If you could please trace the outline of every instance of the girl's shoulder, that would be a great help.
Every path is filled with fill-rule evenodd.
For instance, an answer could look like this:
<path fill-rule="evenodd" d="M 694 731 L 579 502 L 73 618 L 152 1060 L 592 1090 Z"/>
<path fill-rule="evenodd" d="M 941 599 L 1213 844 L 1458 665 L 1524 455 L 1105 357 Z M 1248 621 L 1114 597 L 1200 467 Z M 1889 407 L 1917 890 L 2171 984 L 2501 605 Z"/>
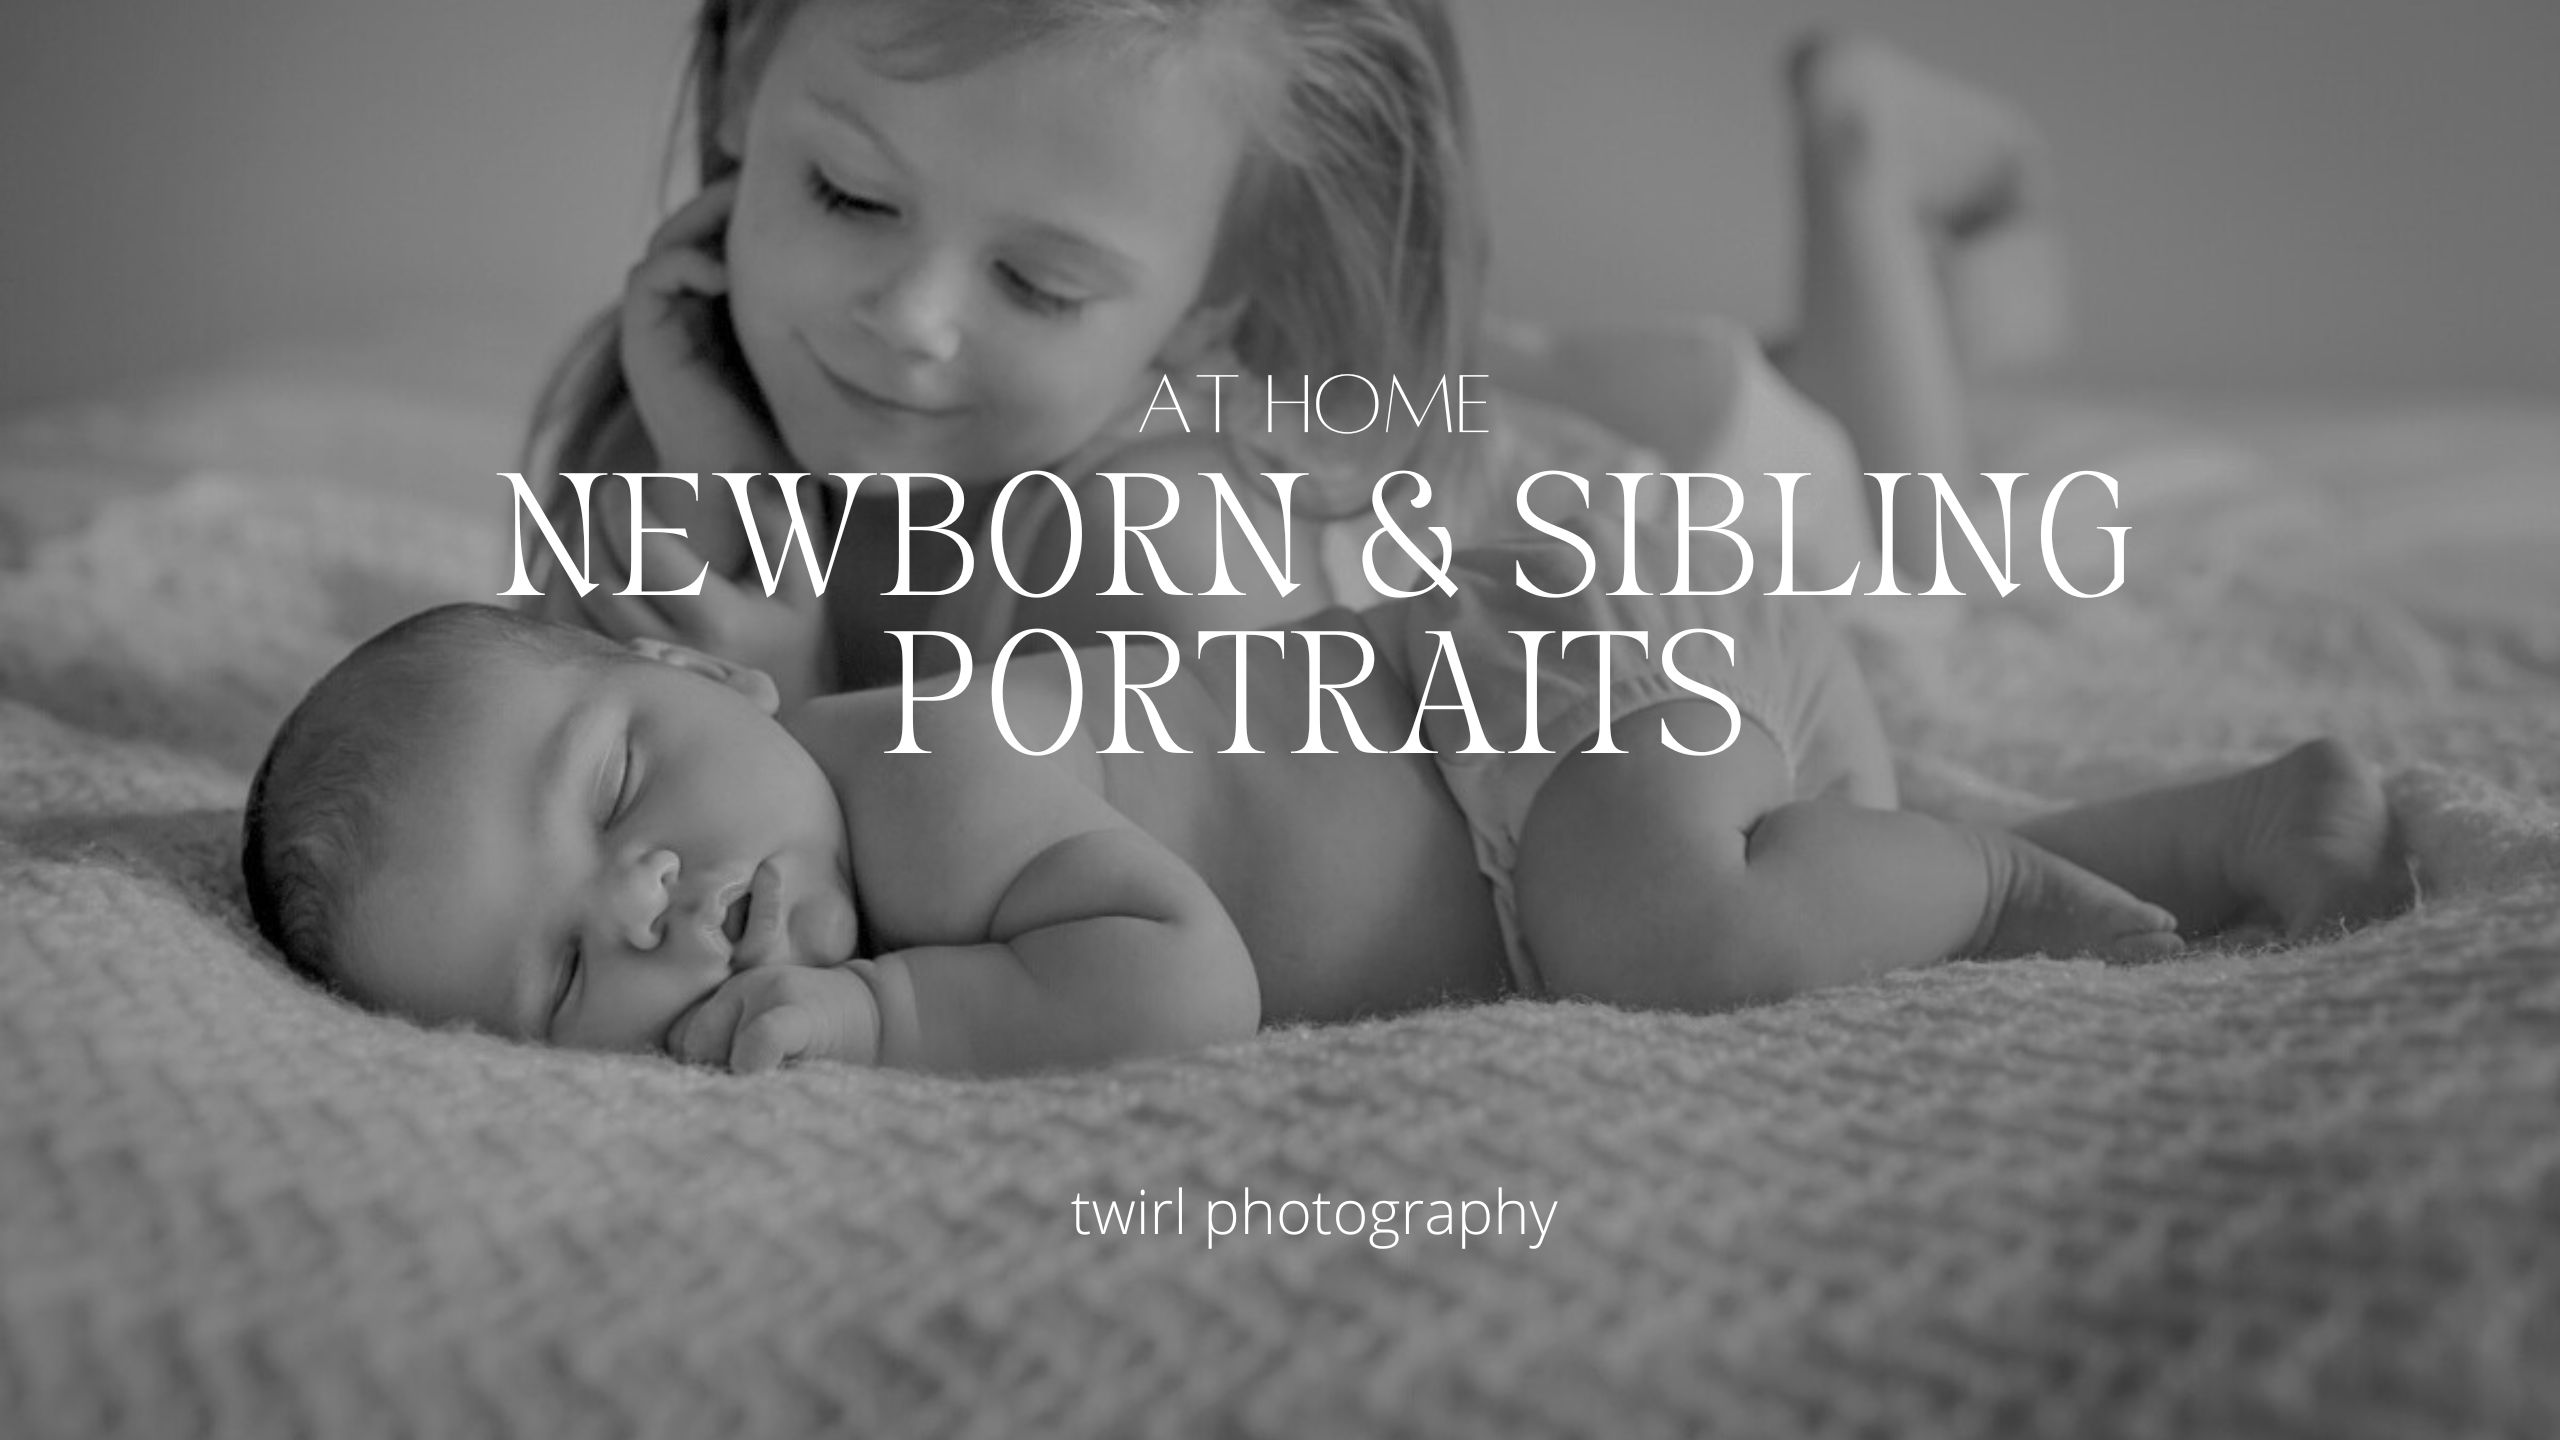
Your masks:
<path fill-rule="evenodd" d="M 1638 326 L 1562 327 L 1511 321 L 1488 324 L 1484 358 L 1505 393 L 1504 407 L 1526 456 L 1543 451 L 1584 461 L 1607 458 L 1602 437 L 1614 437 L 1631 458 L 1652 457 L 1690 470 L 1812 469 L 1838 458 L 1837 425 L 1786 381 L 1750 329 L 1723 316 L 1697 315 Z"/>

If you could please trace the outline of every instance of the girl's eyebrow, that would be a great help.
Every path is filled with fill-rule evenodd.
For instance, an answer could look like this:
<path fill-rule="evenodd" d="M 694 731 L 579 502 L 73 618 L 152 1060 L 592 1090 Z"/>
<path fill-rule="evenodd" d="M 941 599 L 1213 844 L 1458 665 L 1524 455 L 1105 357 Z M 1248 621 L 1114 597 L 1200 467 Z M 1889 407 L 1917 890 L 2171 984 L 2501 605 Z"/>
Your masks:
<path fill-rule="evenodd" d="M 896 148 L 849 103 L 837 97 L 812 91 L 810 98 L 815 107 L 824 114 L 856 132 L 884 157 L 901 170 L 911 169 Z"/>
<path fill-rule="evenodd" d="M 1021 221 L 1024 236 L 1039 247 L 1066 252 L 1067 260 L 1088 264 L 1101 272 L 1100 278 L 1104 283 L 1127 286 L 1137 266 L 1129 257 L 1093 238 L 1050 222 L 1035 220 Z"/>

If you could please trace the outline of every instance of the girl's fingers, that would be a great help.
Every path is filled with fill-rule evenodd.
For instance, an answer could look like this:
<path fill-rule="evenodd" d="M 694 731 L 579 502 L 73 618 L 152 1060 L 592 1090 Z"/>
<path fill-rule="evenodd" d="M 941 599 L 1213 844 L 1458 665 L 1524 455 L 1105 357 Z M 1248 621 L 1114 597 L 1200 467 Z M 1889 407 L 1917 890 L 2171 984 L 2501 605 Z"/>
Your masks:
<path fill-rule="evenodd" d="M 581 614 L 575 589 L 556 564 L 547 558 L 531 577 L 539 592 L 531 607 L 531 613 L 540 620 L 577 625 Z"/>
<path fill-rule="evenodd" d="M 718 259 L 698 249 L 677 249 L 654 252 L 637 263 L 626 277 L 626 293 L 662 296 L 684 293 L 706 296 L 726 294 L 729 283 L 725 265 Z"/>
<path fill-rule="evenodd" d="M 654 530 L 643 537 L 643 576 L 652 590 L 679 590 L 691 585 L 698 576 L 702 582 L 701 596 L 672 598 L 702 598 L 711 595 L 720 581 L 716 574 L 710 573 L 706 561 L 681 535 Z"/>
<path fill-rule="evenodd" d="M 598 485 L 592 493 L 592 502 L 587 521 L 586 578 L 598 588 L 592 594 L 623 588 L 627 575 L 626 553 L 629 512 L 622 487 Z"/>
<path fill-rule="evenodd" d="M 652 639 L 678 644 L 693 644 L 658 606 L 647 597 L 622 594 L 601 585 L 579 601 L 583 626 L 615 640 Z"/>
<path fill-rule="evenodd" d="M 697 594 L 669 596 L 611 595 L 610 632 L 622 639 L 645 634 L 716 654 L 729 655 L 752 617 L 752 607 L 760 601 L 727 579 L 706 569 L 706 560 L 679 536 L 668 534 L 646 535 L 642 578 L 654 589 L 676 589 L 691 585 L 698 575 L 702 586 Z M 594 602 L 606 598 L 600 590 L 586 598 L 592 614 L 601 609 Z M 622 572 L 618 552 L 624 540 L 616 540 L 615 569 Z M 625 583 L 624 572 L 615 575 L 616 588 Z"/>
<path fill-rule="evenodd" d="M 589 577 L 598 587 L 579 599 L 581 610 L 589 627 L 618 640 L 649 638 L 691 645 L 671 613 L 659 603 L 658 597 L 619 593 L 631 587 L 631 568 L 628 558 L 628 505 L 615 505 L 596 528 L 598 544 Z M 652 589 L 671 588 L 667 577 L 679 573 L 672 565 L 660 568 L 665 552 L 653 550 L 640 577 Z"/>
<path fill-rule="evenodd" d="M 724 231 L 738 189 L 738 178 L 733 175 L 706 187 L 662 221 L 649 238 L 647 249 L 652 252 L 675 248 L 695 248 Z"/>

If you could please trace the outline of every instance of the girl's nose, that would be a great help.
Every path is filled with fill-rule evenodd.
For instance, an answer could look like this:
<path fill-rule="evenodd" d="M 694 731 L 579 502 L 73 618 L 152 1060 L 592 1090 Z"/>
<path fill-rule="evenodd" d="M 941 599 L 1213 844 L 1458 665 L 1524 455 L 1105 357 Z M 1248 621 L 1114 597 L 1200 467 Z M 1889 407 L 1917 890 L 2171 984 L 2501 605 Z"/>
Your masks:
<path fill-rule="evenodd" d="M 866 300 L 866 320 L 887 345 L 903 357 L 930 362 L 949 361 L 957 352 L 967 280 L 965 269 L 919 247 L 902 256 L 902 263 L 884 276 Z"/>
<path fill-rule="evenodd" d="M 615 938 L 633 950 L 653 950 L 664 937 L 673 890 L 682 870 L 679 857 L 671 850 L 659 848 L 637 854 L 607 877 L 604 920 Z"/>

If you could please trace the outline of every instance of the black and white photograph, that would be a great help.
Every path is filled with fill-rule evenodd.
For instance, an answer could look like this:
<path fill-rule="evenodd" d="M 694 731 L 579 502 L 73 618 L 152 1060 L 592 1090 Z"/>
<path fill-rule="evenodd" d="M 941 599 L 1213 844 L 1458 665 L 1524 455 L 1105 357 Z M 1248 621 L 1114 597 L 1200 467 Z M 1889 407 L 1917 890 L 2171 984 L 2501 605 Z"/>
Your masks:
<path fill-rule="evenodd" d="M 2423 1440 L 2560 1434 L 2560 183 L 2560 8 L 2540 0 L 355 0 L 30 0 L 0 32 L 0 1291 L 0 1433 L 14 1437 L 2287 1436 Z"/>

